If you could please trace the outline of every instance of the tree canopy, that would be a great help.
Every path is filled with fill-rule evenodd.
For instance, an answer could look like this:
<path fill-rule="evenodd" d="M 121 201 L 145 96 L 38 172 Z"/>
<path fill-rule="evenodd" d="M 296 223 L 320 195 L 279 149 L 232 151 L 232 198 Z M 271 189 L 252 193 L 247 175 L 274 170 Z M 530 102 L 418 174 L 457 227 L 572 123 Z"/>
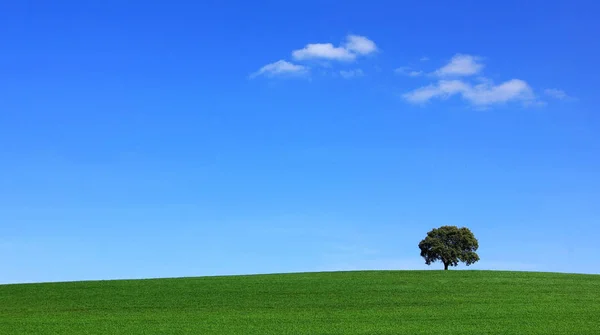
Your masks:
<path fill-rule="evenodd" d="M 444 226 L 434 229 L 427 233 L 427 236 L 418 244 L 421 251 L 421 256 L 424 258 L 427 265 L 440 260 L 444 265 L 444 270 L 448 270 L 448 266 L 457 266 L 459 262 L 464 262 L 467 266 L 476 262 L 480 259 L 476 251 L 478 248 L 478 242 L 473 233 L 466 227 L 459 228 L 456 226 Z"/>

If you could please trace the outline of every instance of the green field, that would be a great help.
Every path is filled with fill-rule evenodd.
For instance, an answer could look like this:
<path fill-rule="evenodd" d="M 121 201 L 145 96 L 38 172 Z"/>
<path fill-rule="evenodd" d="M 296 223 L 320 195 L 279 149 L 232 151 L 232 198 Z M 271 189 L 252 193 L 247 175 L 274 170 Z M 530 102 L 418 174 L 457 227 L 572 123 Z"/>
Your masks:
<path fill-rule="evenodd" d="M 351 334 L 586 334 L 600 334 L 600 276 L 563 274 L 481 271 L 369 271 L 191 278 L 11 285 L 0 285 L 0 334 L 128 334 Z"/>

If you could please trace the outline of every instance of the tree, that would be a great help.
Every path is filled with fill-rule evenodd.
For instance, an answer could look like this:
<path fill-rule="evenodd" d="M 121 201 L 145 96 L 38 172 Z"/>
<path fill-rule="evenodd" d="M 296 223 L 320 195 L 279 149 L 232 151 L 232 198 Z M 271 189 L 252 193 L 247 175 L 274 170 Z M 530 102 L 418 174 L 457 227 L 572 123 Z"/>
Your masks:
<path fill-rule="evenodd" d="M 440 260 L 444 265 L 444 270 L 448 270 L 448 266 L 457 266 L 459 262 L 464 262 L 467 266 L 476 262 L 480 259 L 475 251 L 478 249 L 478 241 L 470 230 L 465 227 L 459 228 L 455 226 L 444 226 L 434 229 L 427 233 L 427 237 L 418 244 L 421 251 L 420 255 L 424 258 L 427 265 Z"/>

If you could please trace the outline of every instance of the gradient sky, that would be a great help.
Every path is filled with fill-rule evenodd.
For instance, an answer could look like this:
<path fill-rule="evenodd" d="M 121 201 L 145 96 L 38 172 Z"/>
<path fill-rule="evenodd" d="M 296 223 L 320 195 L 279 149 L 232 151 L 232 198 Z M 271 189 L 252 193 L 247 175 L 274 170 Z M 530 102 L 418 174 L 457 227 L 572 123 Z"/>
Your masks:
<path fill-rule="evenodd" d="M 439 269 L 440 263 L 427 268 L 416 246 L 429 229 L 443 225 L 469 226 L 480 241 L 480 262 L 468 268 L 600 273 L 600 124 L 598 87 L 600 50 L 599 4 L 594 1 L 455 1 L 451 2 L 343 1 L 84 1 L 2 1 L 0 7 L 0 283 L 363 269 Z"/>

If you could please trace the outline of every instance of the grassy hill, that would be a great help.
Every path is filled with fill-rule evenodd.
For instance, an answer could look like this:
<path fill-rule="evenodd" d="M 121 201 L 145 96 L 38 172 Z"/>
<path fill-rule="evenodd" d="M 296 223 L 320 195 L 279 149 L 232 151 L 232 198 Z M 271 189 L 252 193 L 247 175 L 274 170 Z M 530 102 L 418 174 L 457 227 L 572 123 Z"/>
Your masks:
<path fill-rule="evenodd" d="M 9 285 L 0 286 L 0 334 L 71 334 L 75 335 L 92 334 L 245 334 L 478 334 L 600 334 L 600 276 L 588 275 L 478 271 L 370 271 L 217 277 Z"/>

